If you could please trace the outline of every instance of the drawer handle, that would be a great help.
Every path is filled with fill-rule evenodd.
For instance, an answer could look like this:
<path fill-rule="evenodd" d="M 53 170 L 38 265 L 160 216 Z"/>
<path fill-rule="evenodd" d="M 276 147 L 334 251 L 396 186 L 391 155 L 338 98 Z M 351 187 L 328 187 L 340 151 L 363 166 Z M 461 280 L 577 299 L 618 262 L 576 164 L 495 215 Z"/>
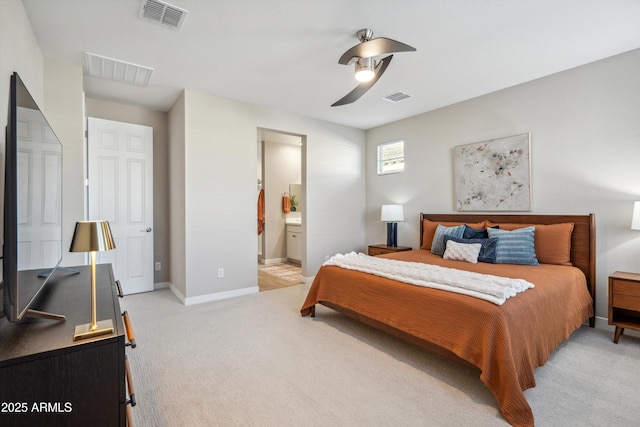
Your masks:
<path fill-rule="evenodd" d="M 123 298 L 124 296 L 122 289 L 122 288 L 121 284 L 119 280 L 116 280 L 116 285 L 118 293 L 118 297 Z"/>
<path fill-rule="evenodd" d="M 128 358 L 126 354 L 125 355 L 125 369 L 127 384 L 127 386 L 129 394 L 129 399 L 126 403 L 126 404 L 130 404 L 132 407 L 137 405 L 136 404 L 135 393 L 134 386 L 132 381 L 130 367 Z"/>
<path fill-rule="evenodd" d="M 130 319 L 127 311 L 124 311 L 122 314 L 125 326 L 127 338 L 129 342 L 125 345 L 131 346 L 132 348 L 136 348 L 135 335 L 131 326 L 131 324 Z"/>

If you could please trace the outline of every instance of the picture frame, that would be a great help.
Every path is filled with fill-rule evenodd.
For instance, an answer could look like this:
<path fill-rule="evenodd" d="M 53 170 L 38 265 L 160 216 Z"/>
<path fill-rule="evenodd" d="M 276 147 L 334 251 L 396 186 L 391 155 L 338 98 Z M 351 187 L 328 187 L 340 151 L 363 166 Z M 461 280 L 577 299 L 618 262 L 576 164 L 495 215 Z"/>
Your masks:
<path fill-rule="evenodd" d="M 455 208 L 459 211 L 530 211 L 532 207 L 531 192 L 531 170 L 530 133 L 524 133 L 516 135 L 478 142 L 454 147 L 453 154 L 455 189 Z"/>

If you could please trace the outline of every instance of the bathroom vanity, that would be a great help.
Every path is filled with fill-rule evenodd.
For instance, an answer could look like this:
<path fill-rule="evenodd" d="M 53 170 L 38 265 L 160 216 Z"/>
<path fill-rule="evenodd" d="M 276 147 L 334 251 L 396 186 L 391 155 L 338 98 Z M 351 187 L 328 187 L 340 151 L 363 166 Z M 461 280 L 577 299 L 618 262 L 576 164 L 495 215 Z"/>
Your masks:
<path fill-rule="evenodd" d="M 288 260 L 300 263 L 302 258 L 302 227 L 301 222 L 298 222 L 287 220 L 286 229 L 286 236 L 287 258 Z"/>

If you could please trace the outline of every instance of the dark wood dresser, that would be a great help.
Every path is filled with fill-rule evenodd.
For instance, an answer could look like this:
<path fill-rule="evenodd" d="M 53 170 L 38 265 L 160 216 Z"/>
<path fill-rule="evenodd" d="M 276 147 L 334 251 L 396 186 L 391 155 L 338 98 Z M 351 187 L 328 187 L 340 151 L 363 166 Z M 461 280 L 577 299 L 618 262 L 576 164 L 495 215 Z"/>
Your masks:
<path fill-rule="evenodd" d="M 26 319 L 14 324 L 0 318 L 0 426 L 125 426 L 127 422 L 127 404 L 132 402 L 128 397 L 125 377 L 129 375 L 125 358 L 126 333 L 118 298 L 119 294 L 110 264 L 99 264 L 96 271 L 96 320 L 113 319 L 114 333 L 77 341 L 73 339 L 75 326 L 91 322 L 91 282 L 89 266 L 72 267 L 80 273 L 57 271 L 32 306 L 36 310 L 65 315 L 67 320 Z"/>

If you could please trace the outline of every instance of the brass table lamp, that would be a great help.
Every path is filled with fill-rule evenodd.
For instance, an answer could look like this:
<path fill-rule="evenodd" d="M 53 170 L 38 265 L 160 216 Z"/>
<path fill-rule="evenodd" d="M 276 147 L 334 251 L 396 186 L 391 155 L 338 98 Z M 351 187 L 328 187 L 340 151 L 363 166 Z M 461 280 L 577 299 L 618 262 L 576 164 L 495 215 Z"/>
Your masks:
<path fill-rule="evenodd" d="M 91 270 L 91 323 L 76 326 L 74 336 L 74 341 L 106 334 L 113 333 L 114 329 L 112 319 L 104 320 L 96 322 L 96 252 L 115 249 L 115 245 L 108 221 L 78 221 L 76 225 L 70 248 L 70 252 L 90 252 Z"/>

